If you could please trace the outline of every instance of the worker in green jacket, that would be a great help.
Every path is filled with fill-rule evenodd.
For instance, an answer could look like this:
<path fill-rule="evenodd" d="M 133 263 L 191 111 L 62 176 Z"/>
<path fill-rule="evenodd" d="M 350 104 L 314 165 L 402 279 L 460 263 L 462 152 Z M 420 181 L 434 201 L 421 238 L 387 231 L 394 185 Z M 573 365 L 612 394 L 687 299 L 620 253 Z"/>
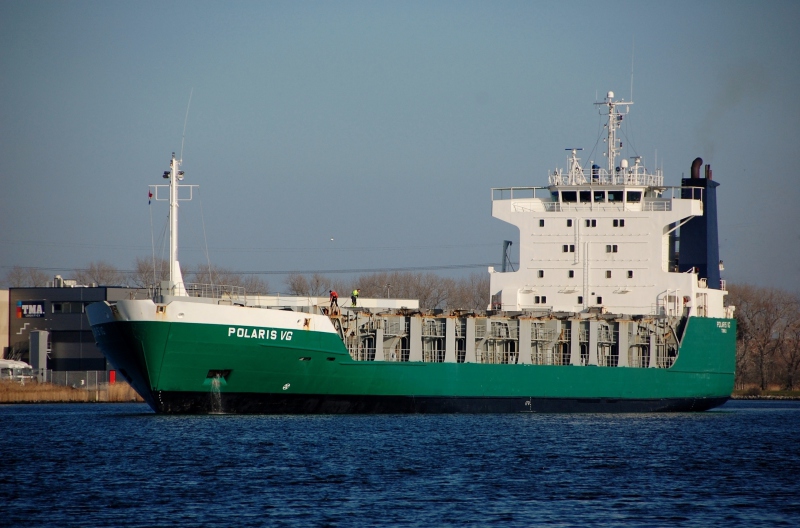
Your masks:
<path fill-rule="evenodd" d="M 354 308 L 357 304 L 357 299 L 360 293 L 360 289 L 356 289 L 352 291 L 351 298 L 352 305 Z"/>

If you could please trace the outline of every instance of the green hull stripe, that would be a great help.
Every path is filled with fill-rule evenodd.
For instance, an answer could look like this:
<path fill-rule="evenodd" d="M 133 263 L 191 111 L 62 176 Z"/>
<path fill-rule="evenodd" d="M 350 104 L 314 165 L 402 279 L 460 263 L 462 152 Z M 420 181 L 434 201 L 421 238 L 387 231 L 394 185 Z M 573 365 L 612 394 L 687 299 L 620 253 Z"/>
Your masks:
<path fill-rule="evenodd" d="M 336 334 L 294 330 L 289 339 L 238 336 L 229 334 L 229 326 L 185 323 L 145 322 L 113 322 L 95 326 L 97 342 L 112 362 L 133 379 L 135 388 L 149 391 L 192 392 L 209 390 L 208 371 L 230 371 L 220 389 L 224 393 L 249 393 L 456 397 L 606 398 L 656 399 L 661 398 L 712 398 L 729 396 L 733 387 L 735 355 L 735 321 L 726 319 L 691 318 L 687 327 L 676 362 L 671 369 L 582 366 L 458 364 L 454 363 L 354 362 Z"/>

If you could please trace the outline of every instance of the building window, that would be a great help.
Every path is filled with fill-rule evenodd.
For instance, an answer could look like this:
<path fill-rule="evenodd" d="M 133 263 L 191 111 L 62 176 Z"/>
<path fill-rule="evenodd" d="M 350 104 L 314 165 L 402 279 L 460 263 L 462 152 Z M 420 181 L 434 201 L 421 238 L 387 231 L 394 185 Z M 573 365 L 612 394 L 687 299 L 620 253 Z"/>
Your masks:
<path fill-rule="evenodd" d="M 535 296 L 534 299 L 534 303 L 536 304 L 540 304 L 540 296 Z"/>
<path fill-rule="evenodd" d="M 578 304 L 583 304 L 583 298 L 582 296 L 578 296 Z"/>
<path fill-rule="evenodd" d="M 538 270 L 538 276 L 539 278 L 543 278 L 544 276 L 544 270 Z"/>
<path fill-rule="evenodd" d="M 600 305 L 602 304 L 602 298 L 603 297 L 599 296 L 597 298 L 597 304 Z"/>
<path fill-rule="evenodd" d="M 609 279 L 611 278 L 611 270 L 607 270 L 606 273 L 606 278 Z"/>
<path fill-rule="evenodd" d="M 574 270 L 568 270 L 568 277 L 570 278 L 574 278 Z"/>
<path fill-rule="evenodd" d="M 614 219 L 613 222 L 613 227 L 624 227 L 625 223 L 624 219 Z"/>
<path fill-rule="evenodd" d="M 546 302 L 546 296 L 542 296 L 541 298 L 541 302 L 542 304 L 546 304 L 547 300 Z"/>
<path fill-rule="evenodd" d="M 562 251 L 565 252 L 570 252 L 574 253 L 575 251 L 575 246 L 573 245 L 563 245 L 562 247 Z"/>
<path fill-rule="evenodd" d="M 633 277 L 633 272 L 632 270 L 628 270 L 627 273 L 627 278 L 632 279 Z"/>
<path fill-rule="evenodd" d="M 606 245 L 606 252 L 609 253 L 617 253 L 618 251 L 618 246 L 616 245 Z"/>
<path fill-rule="evenodd" d="M 585 222 L 586 227 L 596 227 L 596 219 L 586 219 Z"/>
<path fill-rule="evenodd" d="M 52 309 L 52 313 L 57 314 L 65 314 L 72 313 L 77 314 L 84 313 L 84 309 L 85 303 L 79 302 L 74 302 L 65 301 L 61 302 L 51 302 Z"/>
<path fill-rule="evenodd" d="M 567 219 L 567 227 L 572 227 L 573 225 L 573 220 L 571 219 Z"/>
<path fill-rule="evenodd" d="M 545 223 L 544 219 L 540 219 L 539 221 L 539 225 L 540 227 L 544 227 Z"/>

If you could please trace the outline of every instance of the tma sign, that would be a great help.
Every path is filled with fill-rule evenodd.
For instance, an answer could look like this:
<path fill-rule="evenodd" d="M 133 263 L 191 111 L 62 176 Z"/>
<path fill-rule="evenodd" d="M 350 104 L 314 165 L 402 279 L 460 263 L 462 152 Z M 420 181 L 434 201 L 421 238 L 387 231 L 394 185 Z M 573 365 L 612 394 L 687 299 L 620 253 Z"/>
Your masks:
<path fill-rule="evenodd" d="M 41 318 L 45 317 L 45 301 L 17 301 L 16 312 L 16 318 Z"/>

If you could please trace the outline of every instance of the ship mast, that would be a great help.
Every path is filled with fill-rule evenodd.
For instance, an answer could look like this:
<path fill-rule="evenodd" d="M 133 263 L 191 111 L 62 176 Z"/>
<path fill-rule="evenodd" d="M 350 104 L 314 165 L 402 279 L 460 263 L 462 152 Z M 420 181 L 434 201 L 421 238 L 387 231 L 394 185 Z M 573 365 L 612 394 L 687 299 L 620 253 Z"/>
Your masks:
<path fill-rule="evenodd" d="M 177 282 L 182 282 L 178 261 L 178 188 L 177 181 L 183 178 L 183 172 L 179 170 L 181 160 L 177 160 L 173 151 L 170 165 L 169 208 L 170 230 L 169 277 L 170 289 L 174 288 Z M 180 277 L 180 281 L 176 280 Z"/>
<path fill-rule="evenodd" d="M 608 159 L 608 170 L 609 174 L 614 174 L 616 164 L 615 160 L 622 148 L 621 142 L 618 144 L 616 131 L 620 128 L 623 118 L 623 116 L 628 113 L 628 107 L 634 102 L 624 102 L 624 100 L 614 101 L 614 95 L 613 91 L 608 91 L 605 102 L 593 103 L 598 106 L 605 106 L 608 108 L 607 139 L 607 151 L 605 154 Z M 625 107 L 624 114 L 617 107 Z"/>
<path fill-rule="evenodd" d="M 193 190 L 198 185 L 185 185 L 180 183 L 184 177 L 184 173 L 180 168 L 182 161 L 176 158 L 173 151 L 169 170 L 163 172 L 163 178 L 169 180 L 169 185 L 151 185 L 150 196 L 157 201 L 169 201 L 169 275 L 168 280 L 161 283 L 161 291 L 167 291 L 172 295 L 186 295 L 185 289 L 178 259 L 178 213 L 179 201 L 192 200 Z M 179 197 L 179 188 L 189 188 L 188 196 Z M 163 193 L 159 194 L 159 188 L 169 194 L 168 198 L 163 198 Z"/>

